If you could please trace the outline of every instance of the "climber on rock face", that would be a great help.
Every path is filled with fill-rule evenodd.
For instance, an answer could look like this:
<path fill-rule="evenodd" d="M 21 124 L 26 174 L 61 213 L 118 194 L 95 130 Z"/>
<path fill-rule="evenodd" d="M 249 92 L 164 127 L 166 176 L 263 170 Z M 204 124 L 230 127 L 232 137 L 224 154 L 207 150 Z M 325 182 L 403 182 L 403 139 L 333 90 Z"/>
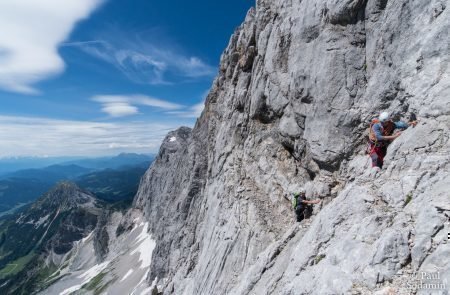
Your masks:
<path fill-rule="evenodd" d="M 310 216 L 312 212 L 312 207 L 311 205 L 315 204 L 319 204 L 321 201 L 317 199 L 315 200 L 307 200 L 306 197 L 305 192 L 306 191 L 302 190 L 300 191 L 292 194 L 292 204 L 296 214 L 297 220 L 297 222 L 299 222 L 306 218 Z"/>
<path fill-rule="evenodd" d="M 400 121 L 394 122 L 389 118 L 389 114 L 383 111 L 377 119 L 373 119 L 370 125 L 369 132 L 369 154 L 372 160 L 372 167 L 377 167 L 381 169 L 383 165 L 383 161 L 385 156 L 387 152 L 387 148 L 388 144 L 402 134 L 400 130 L 394 134 L 395 129 L 404 130 L 411 126 L 415 126 L 418 122 L 415 120 L 407 123 Z"/>

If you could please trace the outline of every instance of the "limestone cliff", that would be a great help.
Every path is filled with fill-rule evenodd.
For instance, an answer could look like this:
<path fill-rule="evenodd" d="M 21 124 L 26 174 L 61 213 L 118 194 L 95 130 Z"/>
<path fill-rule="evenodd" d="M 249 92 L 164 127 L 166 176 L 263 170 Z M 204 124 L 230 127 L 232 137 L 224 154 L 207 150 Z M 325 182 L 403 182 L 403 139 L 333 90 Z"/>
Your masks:
<path fill-rule="evenodd" d="M 148 282 L 158 279 L 166 294 L 327 294 L 390 292 L 406 292 L 406 283 L 411 281 L 413 271 L 439 272 L 449 291 L 450 287 L 450 246 L 446 240 L 449 229 L 445 224 L 450 214 L 450 145 L 449 141 L 450 101 L 448 61 L 449 2 L 444 0 L 419 1 L 415 0 L 325 0 L 258 0 L 254 9 L 250 10 L 244 22 L 233 35 L 221 59 L 219 73 L 207 98 L 205 109 L 193 129 L 183 128 L 168 135 L 155 162 L 143 178 L 134 206 L 144 211 L 152 236 L 156 241 Z M 421 120 L 419 125 L 406 131 L 390 145 L 384 169 L 376 175 L 371 173 L 368 156 L 364 154 L 367 127 L 370 120 L 383 109 L 406 121 L 410 113 L 415 113 Z M 318 195 L 324 200 L 311 219 L 297 226 L 286 194 L 305 186 L 308 196 Z"/>

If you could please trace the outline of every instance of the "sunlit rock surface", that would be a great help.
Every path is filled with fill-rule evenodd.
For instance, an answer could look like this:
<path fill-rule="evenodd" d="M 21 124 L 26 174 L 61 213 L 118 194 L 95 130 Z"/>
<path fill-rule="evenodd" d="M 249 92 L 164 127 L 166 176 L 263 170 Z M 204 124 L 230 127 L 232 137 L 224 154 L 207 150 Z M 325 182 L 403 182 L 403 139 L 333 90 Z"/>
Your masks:
<path fill-rule="evenodd" d="M 99 247 L 87 237 L 80 241 L 67 275 L 47 290 L 46 294 L 84 290 L 102 273 L 101 285 L 108 294 L 147 294 L 156 287 L 165 294 L 399 294 L 412 291 L 406 288 L 414 282 L 414 272 L 439 273 L 446 290 L 450 290 L 450 247 L 447 238 L 450 209 L 450 146 L 449 141 L 450 101 L 448 59 L 449 1 L 326 0 L 295 1 L 285 0 L 258 0 L 255 8 L 249 11 L 244 23 L 234 33 L 221 59 L 218 75 L 207 98 L 205 109 L 192 130 L 184 127 L 168 134 L 155 161 L 142 179 L 133 210 L 123 215 L 113 215 L 106 222 L 108 240 L 103 257 L 92 259 L 92 250 Z M 410 113 L 415 113 L 421 121 L 415 128 L 410 128 L 391 144 L 382 171 L 375 173 L 365 152 L 368 123 L 381 111 L 387 111 L 406 122 Z M 312 218 L 296 225 L 288 194 L 303 187 L 309 197 L 319 196 L 323 203 L 316 207 Z M 419 294 L 428 294 L 430 290 L 419 290 Z"/>
<path fill-rule="evenodd" d="M 136 208 L 143 210 L 152 236 L 156 241 L 148 283 L 161 279 L 165 294 L 324 294 L 387 292 L 406 292 L 406 283 L 411 281 L 413 272 L 439 272 L 449 290 L 450 286 L 450 249 L 447 240 L 450 196 L 449 151 L 450 96 L 448 70 L 448 1 L 333 1 L 271 1 L 257 1 L 256 8 L 249 11 L 245 21 L 232 37 L 221 59 L 219 73 L 207 98 L 205 110 L 192 131 L 184 128 L 168 135 L 156 160 L 143 179 L 135 203 Z M 421 121 L 417 127 L 408 129 L 390 146 L 383 170 L 377 174 L 370 170 L 370 159 L 364 154 L 369 121 L 383 109 L 407 122 L 410 113 L 415 113 Z M 317 194 L 324 200 L 302 229 L 295 222 L 290 202 L 284 197 L 300 187 L 306 187 L 309 198 Z"/>

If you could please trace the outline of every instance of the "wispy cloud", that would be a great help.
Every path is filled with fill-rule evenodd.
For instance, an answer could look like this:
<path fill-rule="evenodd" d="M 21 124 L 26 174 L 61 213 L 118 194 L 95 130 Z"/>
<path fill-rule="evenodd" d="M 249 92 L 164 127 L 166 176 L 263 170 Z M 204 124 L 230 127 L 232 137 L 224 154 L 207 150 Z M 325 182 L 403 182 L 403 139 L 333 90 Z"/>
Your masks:
<path fill-rule="evenodd" d="M 177 116 L 183 118 L 198 118 L 204 110 L 206 98 L 209 92 L 209 89 L 202 94 L 201 98 L 201 102 L 198 103 L 184 110 L 170 111 L 169 114 Z"/>
<path fill-rule="evenodd" d="M 190 107 L 186 110 L 180 111 L 174 111 L 168 112 L 169 114 L 184 118 L 198 118 L 201 114 L 204 108 L 204 101 L 201 102 Z"/>
<path fill-rule="evenodd" d="M 175 110 L 180 109 L 184 107 L 182 105 L 159 99 L 143 95 L 97 95 L 91 99 L 102 104 L 102 111 L 108 114 L 113 117 L 119 117 L 133 115 L 138 113 L 139 111 L 136 106 L 145 106 L 158 108 L 164 110 Z"/>
<path fill-rule="evenodd" d="M 116 102 L 113 102 L 109 103 L 105 103 L 101 110 L 106 113 L 113 117 L 121 117 L 126 116 L 133 115 L 138 113 L 138 108 L 127 103 Z"/>
<path fill-rule="evenodd" d="M 35 0 L 31 2 L 27 0 L 1 0 L 0 5 L 0 88 L 9 91 L 24 93 L 36 93 L 37 91 L 32 85 L 37 82 L 60 73 L 64 70 L 64 62 L 58 53 L 57 46 L 67 38 L 77 22 L 89 16 L 91 12 L 101 4 L 102 0 Z"/>
<path fill-rule="evenodd" d="M 54 156 L 70 155 L 93 156 L 126 152 L 137 152 L 141 153 L 156 152 L 159 148 L 161 141 L 169 131 L 177 128 L 182 122 L 178 121 L 173 123 L 147 122 L 130 122 L 112 123 L 65 120 L 59 120 L 44 118 L 5 116 L 0 116 L 0 157 L 15 156 L 41 156 L 45 155 Z"/>
<path fill-rule="evenodd" d="M 176 82 L 180 79 L 194 79 L 206 77 L 211 77 L 215 75 L 216 69 L 198 57 L 185 55 L 160 45 L 151 44 L 147 42 L 137 41 L 133 42 L 128 40 L 116 41 L 114 42 L 122 45 L 114 45 L 110 42 L 102 40 L 94 40 L 96 41 L 76 42 L 66 43 L 65 46 L 72 46 L 80 48 L 81 50 L 90 55 L 113 65 L 132 81 L 136 83 L 157 85 L 160 84 L 171 84 Z"/>

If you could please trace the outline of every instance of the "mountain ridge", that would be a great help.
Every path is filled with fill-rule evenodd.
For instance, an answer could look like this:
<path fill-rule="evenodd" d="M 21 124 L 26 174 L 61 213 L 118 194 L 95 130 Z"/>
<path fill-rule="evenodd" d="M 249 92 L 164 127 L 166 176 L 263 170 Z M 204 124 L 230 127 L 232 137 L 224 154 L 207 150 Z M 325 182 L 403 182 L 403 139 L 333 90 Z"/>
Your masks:
<path fill-rule="evenodd" d="M 0 251 L 2 255 L 0 259 L 0 277 L 1 285 L 0 290 L 6 294 L 20 294 L 35 291 L 47 285 L 46 281 L 52 270 L 56 271 L 58 266 L 77 241 L 84 238 L 98 226 L 99 219 L 106 207 L 90 193 L 81 189 L 73 183 L 67 182 L 60 182 L 31 205 L 12 216 L 2 218 L 0 226 L 2 234 L 2 241 L 0 245 Z"/>
<path fill-rule="evenodd" d="M 448 47 L 443 36 L 449 28 L 447 8 L 443 1 L 318 0 L 306 1 L 258 0 L 234 34 L 221 58 L 219 72 L 206 99 L 205 108 L 192 129 L 183 127 L 168 133 L 155 160 L 142 178 L 131 209 L 124 212 L 115 212 L 103 218 L 97 235 L 80 239 L 69 252 L 73 256 L 60 279 L 40 290 L 41 294 L 68 294 L 72 292 L 122 294 L 129 292 L 136 294 L 158 293 L 169 294 L 428 294 L 430 290 L 417 288 L 419 282 L 429 283 L 433 280 L 418 280 L 415 273 L 440 274 L 440 293 L 449 292 L 450 250 L 448 246 L 448 189 L 450 185 L 450 100 L 448 72 Z M 406 121 L 410 112 L 421 118 L 419 124 L 406 130 L 389 145 L 383 168 L 379 171 L 370 168 L 370 158 L 365 153 L 366 132 L 371 120 L 383 110 Z M 321 204 L 315 206 L 311 217 L 297 223 L 289 199 L 290 193 L 305 189 L 307 199 L 320 198 Z M 92 249 L 103 249 L 100 255 L 92 256 Z"/>
<path fill-rule="evenodd" d="M 62 163 L 44 167 L 20 170 L 0 176 L 0 210 L 3 211 L 3 215 L 14 212 L 14 208 L 33 201 L 52 187 L 59 181 L 69 180 L 77 183 L 92 191 L 105 200 L 114 201 L 118 201 L 125 200 L 129 203 L 136 192 L 139 179 L 151 163 L 152 157 L 146 155 L 130 154 L 121 154 L 112 158 L 90 159 L 88 164 L 95 167 L 99 162 L 100 168 L 88 168 L 72 163 Z"/>
<path fill-rule="evenodd" d="M 155 162 L 144 176 L 134 204 L 143 211 L 151 226 L 150 232 L 157 237 L 148 282 L 159 281 L 164 294 L 358 294 L 410 292 L 408 285 L 414 283 L 413 272 L 439 272 L 450 278 L 445 222 L 449 212 L 439 209 L 448 197 L 444 191 L 449 185 L 449 94 L 447 49 L 442 33 L 449 29 L 448 11 L 441 1 L 420 2 L 402 1 L 271 1 L 259 0 L 233 35 L 221 59 L 219 72 L 207 97 L 204 111 L 188 137 L 176 144 L 170 141 L 177 131 L 166 136 Z M 421 119 L 419 126 L 409 128 L 389 146 L 383 169 L 379 173 L 370 169 L 370 159 L 364 154 L 367 126 L 382 110 L 406 120 L 411 112 Z M 322 205 L 316 206 L 312 218 L 297 225 L 287 195 L 304 188 L 308 198 L 321 197 Z"/>

